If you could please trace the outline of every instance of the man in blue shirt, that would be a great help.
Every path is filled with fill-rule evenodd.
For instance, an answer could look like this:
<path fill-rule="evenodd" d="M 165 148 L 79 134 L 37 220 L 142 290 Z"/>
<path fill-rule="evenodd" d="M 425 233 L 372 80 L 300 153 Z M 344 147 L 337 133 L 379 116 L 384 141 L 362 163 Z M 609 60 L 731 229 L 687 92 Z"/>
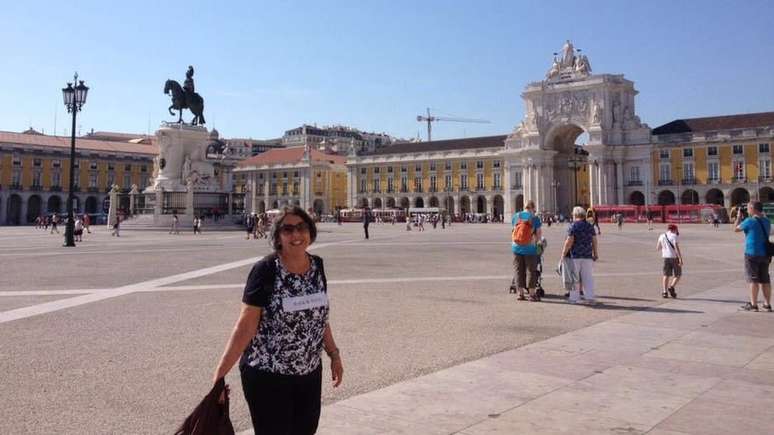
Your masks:
<path fill-rule="evenodd" d="M 535 214 L 535 206 L 534 202 L 530 200 L 522 211 L 515 213 L 512 218 L 512 227 L 515 231 L 518 224 L 532 232 L 528 242 L 523 244 L 519 244 L 512 240 L 512 251 L 514 255 L 513 266 L 514 264 L 514 276 L 511 285 L 511 291 L 515 293 L 518 289 L 518 300 L 525 300 L 525 288 L 527 291 L 531 301 L 540 301 L 539 295 L 534 291 L 537 283 L 537 246 L 536 242 L 540 240 L 541 236 L 541 221 Z"/>
<path fill-rule="evenodd" d="M 735 232 L 745 232 L 745 271 L 747 280 L 750 284 L 750 301 L 741 307 L 746 311 L 759 311 L 757 302 L 759 289 L 762 289 L 765 300 L 764 310 L 771 312 L 771 288 L 769 270 L 770 258 L 767 253 L 767 241 L 769 237 L 771 226 L 768 218 L 763 215 L 763 209 L 761 201 L 753 201 L 748 204 L 748 210 L 751 215 L 742 221 L 743 213 L 737 212 Z"/>

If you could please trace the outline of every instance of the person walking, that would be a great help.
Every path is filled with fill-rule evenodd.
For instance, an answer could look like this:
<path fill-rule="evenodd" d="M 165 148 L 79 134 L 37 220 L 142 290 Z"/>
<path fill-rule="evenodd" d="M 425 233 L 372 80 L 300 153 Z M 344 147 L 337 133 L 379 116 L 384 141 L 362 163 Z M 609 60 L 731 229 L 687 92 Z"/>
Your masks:
<path fill-rule="evenodd" d="M 120 214 L 116 213 L 114 218 L 113 225 L 112 224 L 113 231 L 111 232 L 111 236 L 112 236 L 120 237 L 120 225 L 121 221 Z"/>
<path fill-rule="evenodd" d="M 83 226 L 87 233 L 91 234 L 90 229 L 91 219 L 89 214 L 88 213 L 84 213 L 83 218 Z"/>
<path fill-rule="evenodd" d="M 651 231 L 653 230 L 653 212 L 649 209 L 647 209 L 646 214 L 646 218 L 648 226 L 648 230 Z"/>
<path fill-rule="evenodd" d="M 59 218 L 58 216 L 55 212 L 51 217 L 51 229 L 50 234 L 53 234 L 55 231 L 58 235 L 59 233 L 58 228 Z"/>
<path fill-rule="evenodd" d="M 179 234 L 179 219 L 176 210 L 173 210 L 172 219 L 172 224 L 170 229 L 169 234 Z"/>
<path fill-rule="evenodd" d="M 765 301 L 763 305 L 764 310 L 771 312 L 771 287 L 769 269 L 771 258 L 768 252 L 768 243 L 771 226 L 769 219 L 763 213 L 763 207 L 760 201 L 749 202 L 748 209 L 749 217 L 745 218 L 741 210 L 736 214 L 735 227 L 735 232 L 745 232 L 745 244 L 744 259 L 746 278 L 750 286 L 750 300 L 740 308 L 745 311 L 758 311 L 758 294 L 762 290 Z"/>
<path fill-rule="evenodd" d="M 363 217 L 362 219 L 365 237 L 365 239 L 369 239 L 369 225 L 371 221 L 372 217 L 371 216 L 370 209 L 366 207 L 366 208 L 363 209 Z"/>
<path fill-rule="evenodd" d="M 193 233 L 194 235 L 201 234 L 201 230 L 200 228 L 201 224 L 201 220 L 199 216 L 194 216 L 193 223 Z"/>
<path fill-rule="evenodd" d="M 624 216 L 622 212 L 620 212 L 616 214 L 616 222 L 619 233 L 620 232 L 622 231 L 622 227 L 624 222 Z"/>
<path fill-rule="evenodd" d="M 662 296 L 664 298 L 672 297 L 676 299 L 677 296 L 675 287 L 681 278 L 683 261 L 678 239 L 679 233 L 678 228 L 676 224 L 669 224 L 665 233 L 660 235 L 658 239 L 656 249 L 661 250 L 663 261 Z"/>
<path fill-rule="evenodd" d="M 83 227 L 83 223 L 81 219 L 82 218 L 76 217 L 76 219 L 74 223 L 74 241 L 78 242 L 82 242 Z"/>
<path fill-rule="evenodd" d="M 247 279 L 242 299 L 241 313 L 213 375 L 213 384 L 223 379 L 238 360 L 244 394 L 255 433 L 266 434 L 314 434 L 317 429 L 321 410 L 322 350 L 326 352 L 331 361 L 331 378 L 334 389 L 341 384 L 344 370 L 340 351 L 335 342 L 329 320 L 329 301 L 327 295 L 327 282 L 322 258 L 308 253 L 307 249 L 316 239 L 317 231 L 314 221 L 300 206 L 288 206 L 283 208 L 272 229 L 270 238 L 274 251 L 254 265 Z"/>
<path fill-rule="evenodd" d="M 568 229 L 567 236 L 563 248 L 561 258 L 569 256 L 572 260 L 575 273 L 580 281 L 569 294 L 569 302 L 574 304 L 580 302 L 582 290 L 585 301 L 591 305 L 596 304 L 593 271 L 593 264 L 598 258 L 596 232 L 593 226 L 587 220 L 587 213 L 582 207 L 576 206 L 572 212 L 574 221 Z"/>
<path fill-rule="evenodd" d="M 514 273 L 510 288 L 512 293 L 518 293 L 518 300 L 525 300 L 525 290 L 529 295 L 529 301 L 540 302 L 540 297 L 535 291 L 537 283 L 537 243 L 541 238 L 542 233 L 540 220 L 535 214 L 535 203 L 530 199 L 522 211 L 515 213 L 512 217 L 512 246 Z"/>

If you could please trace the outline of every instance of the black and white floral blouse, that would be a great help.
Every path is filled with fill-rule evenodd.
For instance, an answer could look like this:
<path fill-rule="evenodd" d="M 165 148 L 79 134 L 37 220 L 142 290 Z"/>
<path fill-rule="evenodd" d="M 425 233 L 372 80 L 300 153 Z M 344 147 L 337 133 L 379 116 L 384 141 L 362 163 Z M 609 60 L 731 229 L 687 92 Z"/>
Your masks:
<path fill-rule="evenodd" d="M 260 262 L 254 266 L 248 278 L 243 297 L 243 303 L 263 308 L 257 333 L 243 355 L 242 363 L 263 371 L 286 375 L 307 375 L 320 366 L 324 330 L 328 320 L 329 309 L 322 261 L 320 257 L 311 255 L 311 268 L 303 275 L 287 272 L 277 255 L 268 260 L 273 263 L 275 274 L 273 289 L 269 295 L 264 285 L 269 264 L 259 268 Z"/>

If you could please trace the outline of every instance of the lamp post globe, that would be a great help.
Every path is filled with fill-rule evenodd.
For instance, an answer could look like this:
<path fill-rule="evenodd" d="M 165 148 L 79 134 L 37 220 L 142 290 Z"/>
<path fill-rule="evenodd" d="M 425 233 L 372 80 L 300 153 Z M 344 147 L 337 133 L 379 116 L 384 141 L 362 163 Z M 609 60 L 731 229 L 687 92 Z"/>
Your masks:
<path fill-rule="evenodd" d="M 76 120 L 77 112 L 81 110 L 86 101 L 88 93 L 89 87 L 85 86 L 84 81 L 78 81 L 78 73 L 75 73 L 73 82 L 68 82 L 66 87 L 62 89 L 63 97 L 63 101 L 68 113 L 72 113 L 71 143 L 70 152 L 69 184 L 67 206 L 67 218 L 65 234 L 65 246 L 70 247 L 75 247 L 74 236 L 74 225 L 75 221 L 74 217 L 73 204 L 75 199 L 74 190 L 76 185 L 74 177 L 75 157 L 75 142 Z"/>

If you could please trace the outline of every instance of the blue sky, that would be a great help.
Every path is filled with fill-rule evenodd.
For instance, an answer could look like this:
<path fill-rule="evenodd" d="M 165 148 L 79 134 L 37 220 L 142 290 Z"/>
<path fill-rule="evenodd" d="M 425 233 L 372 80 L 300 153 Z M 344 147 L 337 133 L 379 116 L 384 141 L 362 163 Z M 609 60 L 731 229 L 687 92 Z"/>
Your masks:
<path fill-rule="evenodd" d="M 91 88 L 89 99 L 78 121 L 82 131 L 101 130 L 144 133 L 157 127 L 162 120 L 173 120 L 166 110 L 170 103 L 161 88 L 168 77 L 182 82 L 187 65 L 194 65 L 197 91 L 205 98 L 205 118 L 226 137 L 271 138 L 303 123 L 344 124 L 371 131 L 382 131 L 401 137 L 425 136 L 425 127 L 414 119 L 429 106 L 438 114 L 488 119 L 492 124 L 436 123 L 434 139 L 509 133 L 524 114 L 520 94 L 526 83 L 542 79 L 554 53 L 569 38 L 589 56 L 594 73 L 624 73 L 640 92 L 636 102 L 638 115 L 652 127 L 679 118 L 774 110 L 774 2 L 766 1 L 486 1 L 249 1 L 155 2 L 81 2 L 47 1 L 13 2 L 3 6 L 1 83 L 5 84 L 0 107 L 0 130 L 21 131 L 30 126 L 52 133 L 55 116 L 58 135 L 70 126 L 61 98 L 61 89 L 76 70 Z"/>

